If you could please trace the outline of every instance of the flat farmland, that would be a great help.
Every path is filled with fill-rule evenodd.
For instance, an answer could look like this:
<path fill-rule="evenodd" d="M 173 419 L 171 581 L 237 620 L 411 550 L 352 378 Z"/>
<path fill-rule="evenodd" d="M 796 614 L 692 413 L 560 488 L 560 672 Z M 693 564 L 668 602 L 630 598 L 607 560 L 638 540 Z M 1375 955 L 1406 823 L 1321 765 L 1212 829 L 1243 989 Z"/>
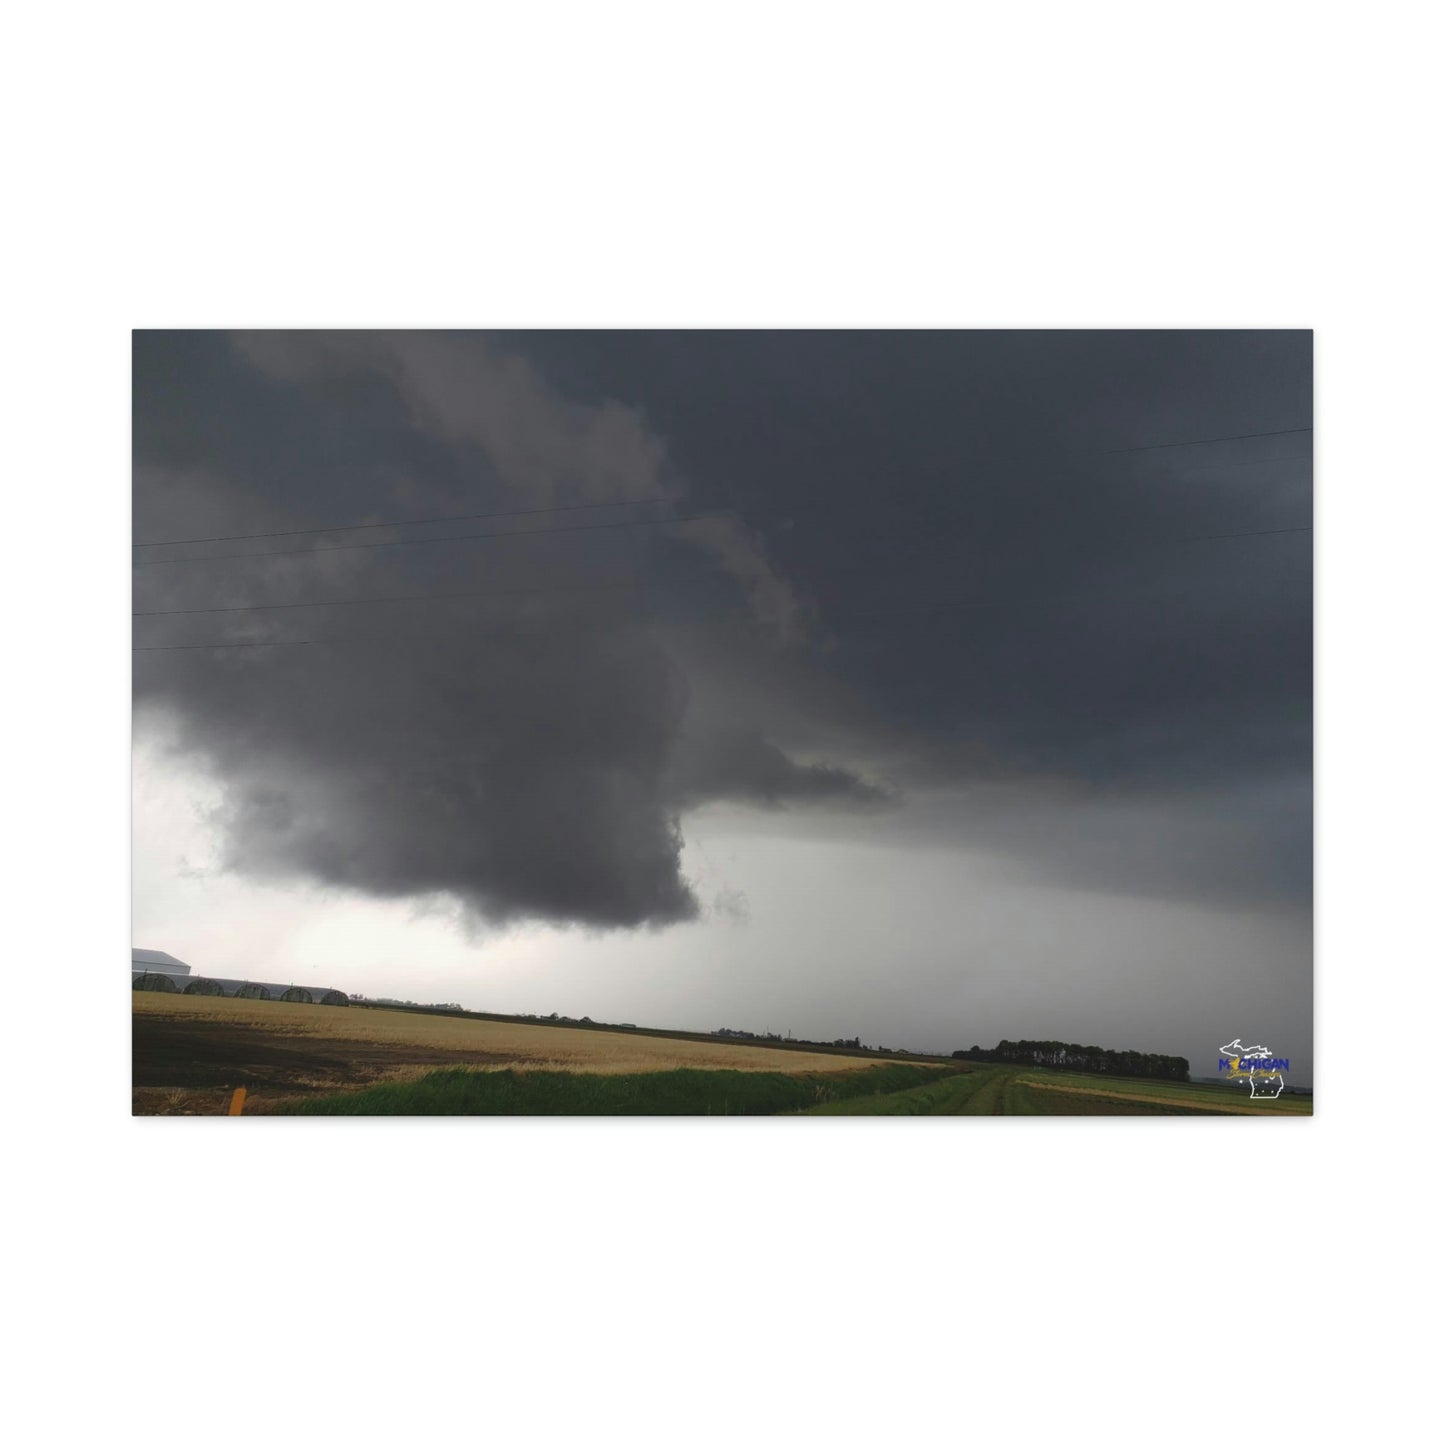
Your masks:
<path fill-rule="evenodd" d="M 265 1112 L 284 1101 L 416 1077 L 439 1069 L 526 1070 L 603 1075 L 627 1075 L 681 1069 L 787 1074 L 838 1074 L 876 1065 L 877 1059 L 659 1036 L 628 1030 L 556 1027 L 378 1008 L 338 1007 L 145 992 L 133 993 L 133 1113 L 223 1114 L 234 1087 L 248 1089 L 246 1113 Z"/>
<path fill-rule="evenodd" d="M 377 1007 L 338 1007 L 146 992 L 133 994 L 133 1112 L 139 1114 L 224 1114 L 235 1087 L 247 1088 L 245 1114 L 747 1114 L 1087 1116 L 1310 1116 L 1310 1095 L 1251 1100 L 1247 1087 L 1163 1081 L 978 1062 L 947 1061 L 751 1043 L 596 1025 L 567 1025 Z"/>
<path fill-rule="evenodd" d="M 937 1115 L 1072 1116 L 1110 1117 L 1119 1115 L 1194 1117 L 1218 1116 L 1303 1117 L 1313 1114 L 1310 1095 L 1284 1095 L 1275 1099 L 1251 1099 L 1248 1087 L 1164 1081 L 977 1063 L 962 1073 L 943 1076 L 898 1092 L 838 1099 L 807 1110 L 818 1115 Z"/>

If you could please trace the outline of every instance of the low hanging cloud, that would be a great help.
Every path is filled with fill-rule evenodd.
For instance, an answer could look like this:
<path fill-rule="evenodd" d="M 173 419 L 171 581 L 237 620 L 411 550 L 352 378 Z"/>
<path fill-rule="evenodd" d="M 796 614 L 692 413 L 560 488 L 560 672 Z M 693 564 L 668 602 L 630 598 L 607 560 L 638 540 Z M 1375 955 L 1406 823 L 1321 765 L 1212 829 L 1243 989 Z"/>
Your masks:
<path fill-rule="evenodd" d="M 850 808 L 877 809 L 894 800 L 891 791 L 842 767 L 821 763 L 800 763 L 760 735 L 739 730 L 705 733 L 688 739 L 678 750 L 674 780 L 675 792 L 684 800 L 698 804 L 716 800 L 748 804 L 773 809 L 800 803 L 826 803 Z"/>
<path fill-rule="evenodd" d="M 885 844 L 922 826 L 1017 865 L 1062 887 L 1298 909 L 1309 904 L 1312 606 L 1309 336 L 1299 333 L 345 333 L 137 334 L 135 357 L 135 525 L 138 540 L 214 536 L 214 543 L 139 548 L 135 578 L 137 716 L 220 782 L 222 865 L 246 876 L 319 882 L 378 897 L 454 897 L 474 920 L 537 918 L 604 928 L 664 924 L 700 916 L 681 858 L 680 825 L 689 811 L 720 801 L 818 837 L 849 827 Z"/>
<path fill-rule="evenodd" d="M 730 516 L 672 528 L 608 527 L 616 519 L 666 517 L 689 509 L 688 487 L 640 412 L 611 400 L 588 406 L 560 397 L 531 366 L 474 337 L 392 334 L 251 333 L 237 337 L 137 337 L 136 510 L 139 539 L 198 536 L 228 539 L 202 545 L 142 548 L 136 573 L 138 719 L 163 721 L 170 746 L 219 780 L 224 800 L 215 812 L 223 867 L 254 879 L 313 882 L 379 897 L 452 896 L 474 920 L 537 918 L 604 928 L 667 924 L 698 917 L 699 904 L 681 870 L 681 811 L 721 797 L 774 807 L 876 804 L 883 795 L 841 765 L 797 762 L 745 721 L 724 734 L 689 713 L 689 669 L 701 665 L 654 626 L 658 608 L 724 604 L 765 649 L 788 649 L 805 633 L 807 608 L 749 529 Z M 549 508 L 571 509 L 490 522 L 311 534 L 307 528 Z M 552 530 L 527 538 L 387 545 L 399 539 L 531 530 L 540 522 Z"/>

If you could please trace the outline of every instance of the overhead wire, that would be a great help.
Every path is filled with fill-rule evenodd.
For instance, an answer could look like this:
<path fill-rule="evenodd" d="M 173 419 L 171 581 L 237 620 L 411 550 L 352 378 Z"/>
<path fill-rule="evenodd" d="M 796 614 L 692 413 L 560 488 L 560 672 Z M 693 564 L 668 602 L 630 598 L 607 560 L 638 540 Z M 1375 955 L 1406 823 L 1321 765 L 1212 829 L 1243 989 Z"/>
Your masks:
<path fill-rule="evenodd" d="M 406 526 L 438 525 L 453 522 L 520 517 L 637 505 L 654 505 L 670 501 L 665 496 L 557 505 L 546 507 L 493 511 L 388 521 L 350 523 L 264 532 L 167 539 L 154 539 L 132 542 L 133 547 L 156 547 L 278 538 L 342 531 L 374 530 Z"/>
<path fill-rule="evenodd" d="M 142 610 L 132 612 L 131 616 L 144 618 L 330 607 L 476 599 L 494 597 L 584 593 L 630 590 L 648 585 L 642 578 L 623 581 L 583 584 L 554 584 L 505 589 L 491 589 L 403 594 L 375 597 L 343 598 Z M 1184 542 L 1202 540 L 1221 540 L 1239 537 L 1274 535 L 1311 529 L 1296 527 L 1246 530 L 1232 532 L 1196 534 L 1150 539 L 1165 542 Z"/>
<path fill-rule="evenodd" d="M 378 639 L 365 637 L 305 639 L 272 639 L 150 645 L 133 647 L 132 652 L 149 652 L 289 646 L 307 646 L 354 642 L 371 642 Z M 866 620 L 871 618 L 961 608 L 1022 605 L 1038 605 L 1016 599 L 971 598 L 962 600 L 952 599 L 880 610 L 835 614 L 832 620 L 836 622 Z M 1172 542 L 1190 542 L 1311 533 L 1312 526 L 1291 527 L 1217 533 L 1191 534 L 1158 540 Z M 736 613 L 724 618 L 702 619 L 702 624 L 750 620 L 747 613 Z M 1071 594 L 1066 594 L 1047 601 L 1068 601 Z M 514 593 L 495 592 L 474 595 L 518 595 Z M 642 618 L 630 620 L 650 622 L 658 619 Z M 597 626 L 613 625 L 603 619 Z M 355 599 L 359 601 L 397 599 Z M 693 622 L 680 624 L 695 626 L 700 624 Z M 325 604 L 294 604 L 299 605 L 329 605 Z"/>
<path fill-rule="evenodd" d="M 381 541 L 343 543 L 322 547 L 147 559 L 134 561 L 132 566 L 139 567 L 246 559 L 305 556 L 312 557 L 327 555 L 334 552 L 505 538 L 513 538 L 663 525 L 673 525 L 730 516 L 726 510 L 712 510 L 673 518 L 644 519 L 496 532 L 468 533 L 434 537 L 404 538 Z"/>
<path fill-rule="evenodd" d="M 565 514 L 616 507 L 671 504 L 674 498 L 654 497 L 560 504 L 543 507 L 447 514 L 442 516 L 334 524 L 260 532 L 134 541 L 132 547 L 165 547 L 304 536 L 341 532 L 450 524 L 457 522 Z M 580 528 L 536 529 L 429 539 L 397 539 L 419 541 L 472 540 L 485 536 L 530 535 L 554 531 L 596 529 L 600 526 L 657 525 L 693 520 L 705 515 L 729 515 L 736 511 L 791 510 L 820 505 L 836 505 L 836 495 L 770 503 L 762 498 L 759 505 L 746 501 L 681 518 L 640 519 Z M 1313 428 L 1291 428 L 1282 430 L 1109 449 L 1097 453 L 1109 455 L 1216 444 L 1225 441 L 1297 434 Z M 245 557 L 305 555 L 317 551 L 342 550 L 341 546 L 322 548 L 305 548 L 229 554 L 199 558 L 158 558 L 138 560 L 134 565 L 151 565 L 190 560 L 230 560 Z M 1256 465 L 1296 459 L 1296 457 L 1252 459 L 1219 464 L 1221 468 Z M 360 543 L 352 546 L 384 546 L 392 543 Z"/>
<path fill-rule="evenodd" d="M 1230 441 L 1309 433 L 1313 432 L 1313 426 L 1240 434 L 1218 437 L 1151 444 L 1129 447 L 1104 449 L 1101 454 L 1110 455 L 1132 452 L 1158 450 L 1208 445 Z"/>

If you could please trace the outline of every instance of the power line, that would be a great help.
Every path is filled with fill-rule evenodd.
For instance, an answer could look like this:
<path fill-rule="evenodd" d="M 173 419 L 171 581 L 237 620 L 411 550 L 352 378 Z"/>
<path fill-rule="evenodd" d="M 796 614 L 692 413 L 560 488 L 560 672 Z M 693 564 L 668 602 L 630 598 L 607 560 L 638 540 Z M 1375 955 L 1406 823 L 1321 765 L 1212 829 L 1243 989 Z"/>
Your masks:
<path fill-rule="evenodd" d="M 681 524 L 702 520 L 719 519 L 733 515 L 727 511 L 713 510 L 672 518 L 644 519 L 498 532 L 459 534 L 453 536 L 396 539 L 380 542 L 343 543 L 324 547 L 139 560 L 131 564 L 136 567 L 241 559 L 301 556 L 315 557 L 337 551 L 481 540 L 492 538 L 519 537 L 649 526 Z"/>
<path fill-rule="evenodd" d="M 440 592 L 304 601 L 133 611 L 132 618 L 145 618 L 347 606 L 478 599 L 482 598 L 605 592 L 637 589 L 648 584 L 643 579 L 604 583 Z M 1159 540 L 1173 542 L 1216 540 L 1284 534 L 1312 530 L 1308 527 L 1261 529 L 1209 534 L 1191 534 Z"/>
<path fill-rule="evenodd" d="M 1070 601 L 1071 594 L 1056 597 L 1026 601 L 1018 598 L 950 600 L 894 608 L 839 614 L 832 620 L 849 622 L 917 613 L 997 606 L 1037 605 L 1041 602 Z M 133 652 L 147 652 L 321 645 L 376 642 L 375 637 L 349 637 L 309 639 L 278 639 L 182 644 L 150 645 L 131 648 Z M 1309 533 L 1313 526 L 1195 535 L 1171 539 L 1184 542 Z M 747 620 L 749 614 L 739 613 L 722 618 L 705 619 L 701 625 Z"/>
<path fill-rule="evenodd" d="M 1102 454 L 1109 455 L 1122 453 L 1208 445 L 1226 441 L 1308 433 L 1313 431 L 1313 426 L 1293 428 L 1192 440 L 1129 447 L 1105 449 Z"/>
<path fill-rule="evenodd" d="M 1169 539 L 1176 541 L 1217 540 L 1258 536 L 1280 535 L 1312 532 L 1312 525 L 1293 527 L 1242 531 L 1208 534 L 1198 534 Z"/>
<path fill-rule="evenodd" d="M 580 503 L 527 509 L 493 511 L 392 521 L 345 524 L 267 532 L 139 541 L 131 543 L 132 547 L 152 547 L 278 538 L 320 534 L 330 532 L 383 529 L 407 526 L 418 526 L 494 518 L 508 518 L 637 505 L 651 505 L 669 501 L 665 496 L 613 501 Z"/>
<path fill-rule="evenodd" d="M 294 609 L 312 607 L 348 606 L 452 600 L 560 593 L 593 592 L 633 589 L 646 585 L 644 581 L 635 579 L 623 582 L 449 592 L 442 592 L 310 601 L 137 611 L 131 617 L 152 617 Z"/>
<path fill-rule="evenodd" d="M 668 502 L 670 498 L 654 497 L 580 503 L 522 509 L 489 511 L 378 522 L 339 524 L 244 534 L 228 534 L 166 539 L 155 539 L 133 542 L 132 547 L 161 547 L 249 540 L 263 540 L 340 532 L 446 524 L 455 522 L 561 514 L 614 507 L 649 505 Z M 1103 455 L 1212 444 L 1223 441 L 1309 432 L 1313 428 L 1296 428 L 1276 431 L 1159 444 L 1151 446 L 1108 449 Z M 815 505 L 836 503 L 836 496 L 822 499 L 805 499 L 779 504 L 764 510 L 789 510 Z M 154 559 L 158 561 L 227 560 L 234 556 L 296 555 L 318 549 L 296 549 L 292 552 L 260 552 L 202 559 L 178 558 Z M 1223 463 L 1224 467 L 1267 464 L 1296 459 L 1290 457 Z M 744 501 L 739 506 L 758 510 Z M 414 540 L 454 540 L 449 538 Z M 658 519 L 664 521 L 684 519 Z"/>
<path fill-rule="evenodd" d="M 738 508 L 716 508 L 669 518 L 650 518 L 493 532 L 457 534 L 444 536 L 390 539 L 385 541 L 343 543 L 328 546 L 254 552 L 133 560 L 132 567 L 144 567 L 229 560 L 291 557 L 295 556 L 314 557 L 341 550 L 373 550 L 381 548 L 585 532 L 656 526 L 681 525 L 699 521 L 733 519 L 740 515 Z M 815 499 L 762 510 L 792 512 L 812 506 L 836 505 L 836 499 Z"/>
<path fill-rule="evenodd" d="M 131 648 L 132 652 L 151 652 L 185 650 L 208 650 L 242 648 L 323 645 L 349 642 L 374 642 L 375 638 L 328 638 L 324 639 L 285 640 L 265 640 L 249 642 L 217 642 L 190 644 L 148 645 Z"/>

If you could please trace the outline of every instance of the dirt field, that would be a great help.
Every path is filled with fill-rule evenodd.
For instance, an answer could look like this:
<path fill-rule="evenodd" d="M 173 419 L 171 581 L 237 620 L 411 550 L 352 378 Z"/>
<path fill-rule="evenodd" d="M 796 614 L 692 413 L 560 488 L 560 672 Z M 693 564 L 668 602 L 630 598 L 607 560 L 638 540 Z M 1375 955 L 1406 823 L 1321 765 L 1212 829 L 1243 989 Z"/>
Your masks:
<path fill-rule="evenodd" d="M 246 1113 L 265 1112 L 270 1102 L 317 1091 L 349 1088 L 460 1064 L 480 1068 L 520 1067 L 590 1073 L 630 1073 L 686 1067 L 769 1072 L 832 1072 L 869 1066 L 877 1060 L 651 1037 L 647 1035 L 514 1024 L 427 1014 L 143 992 L 133 994 L 133 1113 L 222 1114 L 236 1086 L 248 1089 Z"/>

